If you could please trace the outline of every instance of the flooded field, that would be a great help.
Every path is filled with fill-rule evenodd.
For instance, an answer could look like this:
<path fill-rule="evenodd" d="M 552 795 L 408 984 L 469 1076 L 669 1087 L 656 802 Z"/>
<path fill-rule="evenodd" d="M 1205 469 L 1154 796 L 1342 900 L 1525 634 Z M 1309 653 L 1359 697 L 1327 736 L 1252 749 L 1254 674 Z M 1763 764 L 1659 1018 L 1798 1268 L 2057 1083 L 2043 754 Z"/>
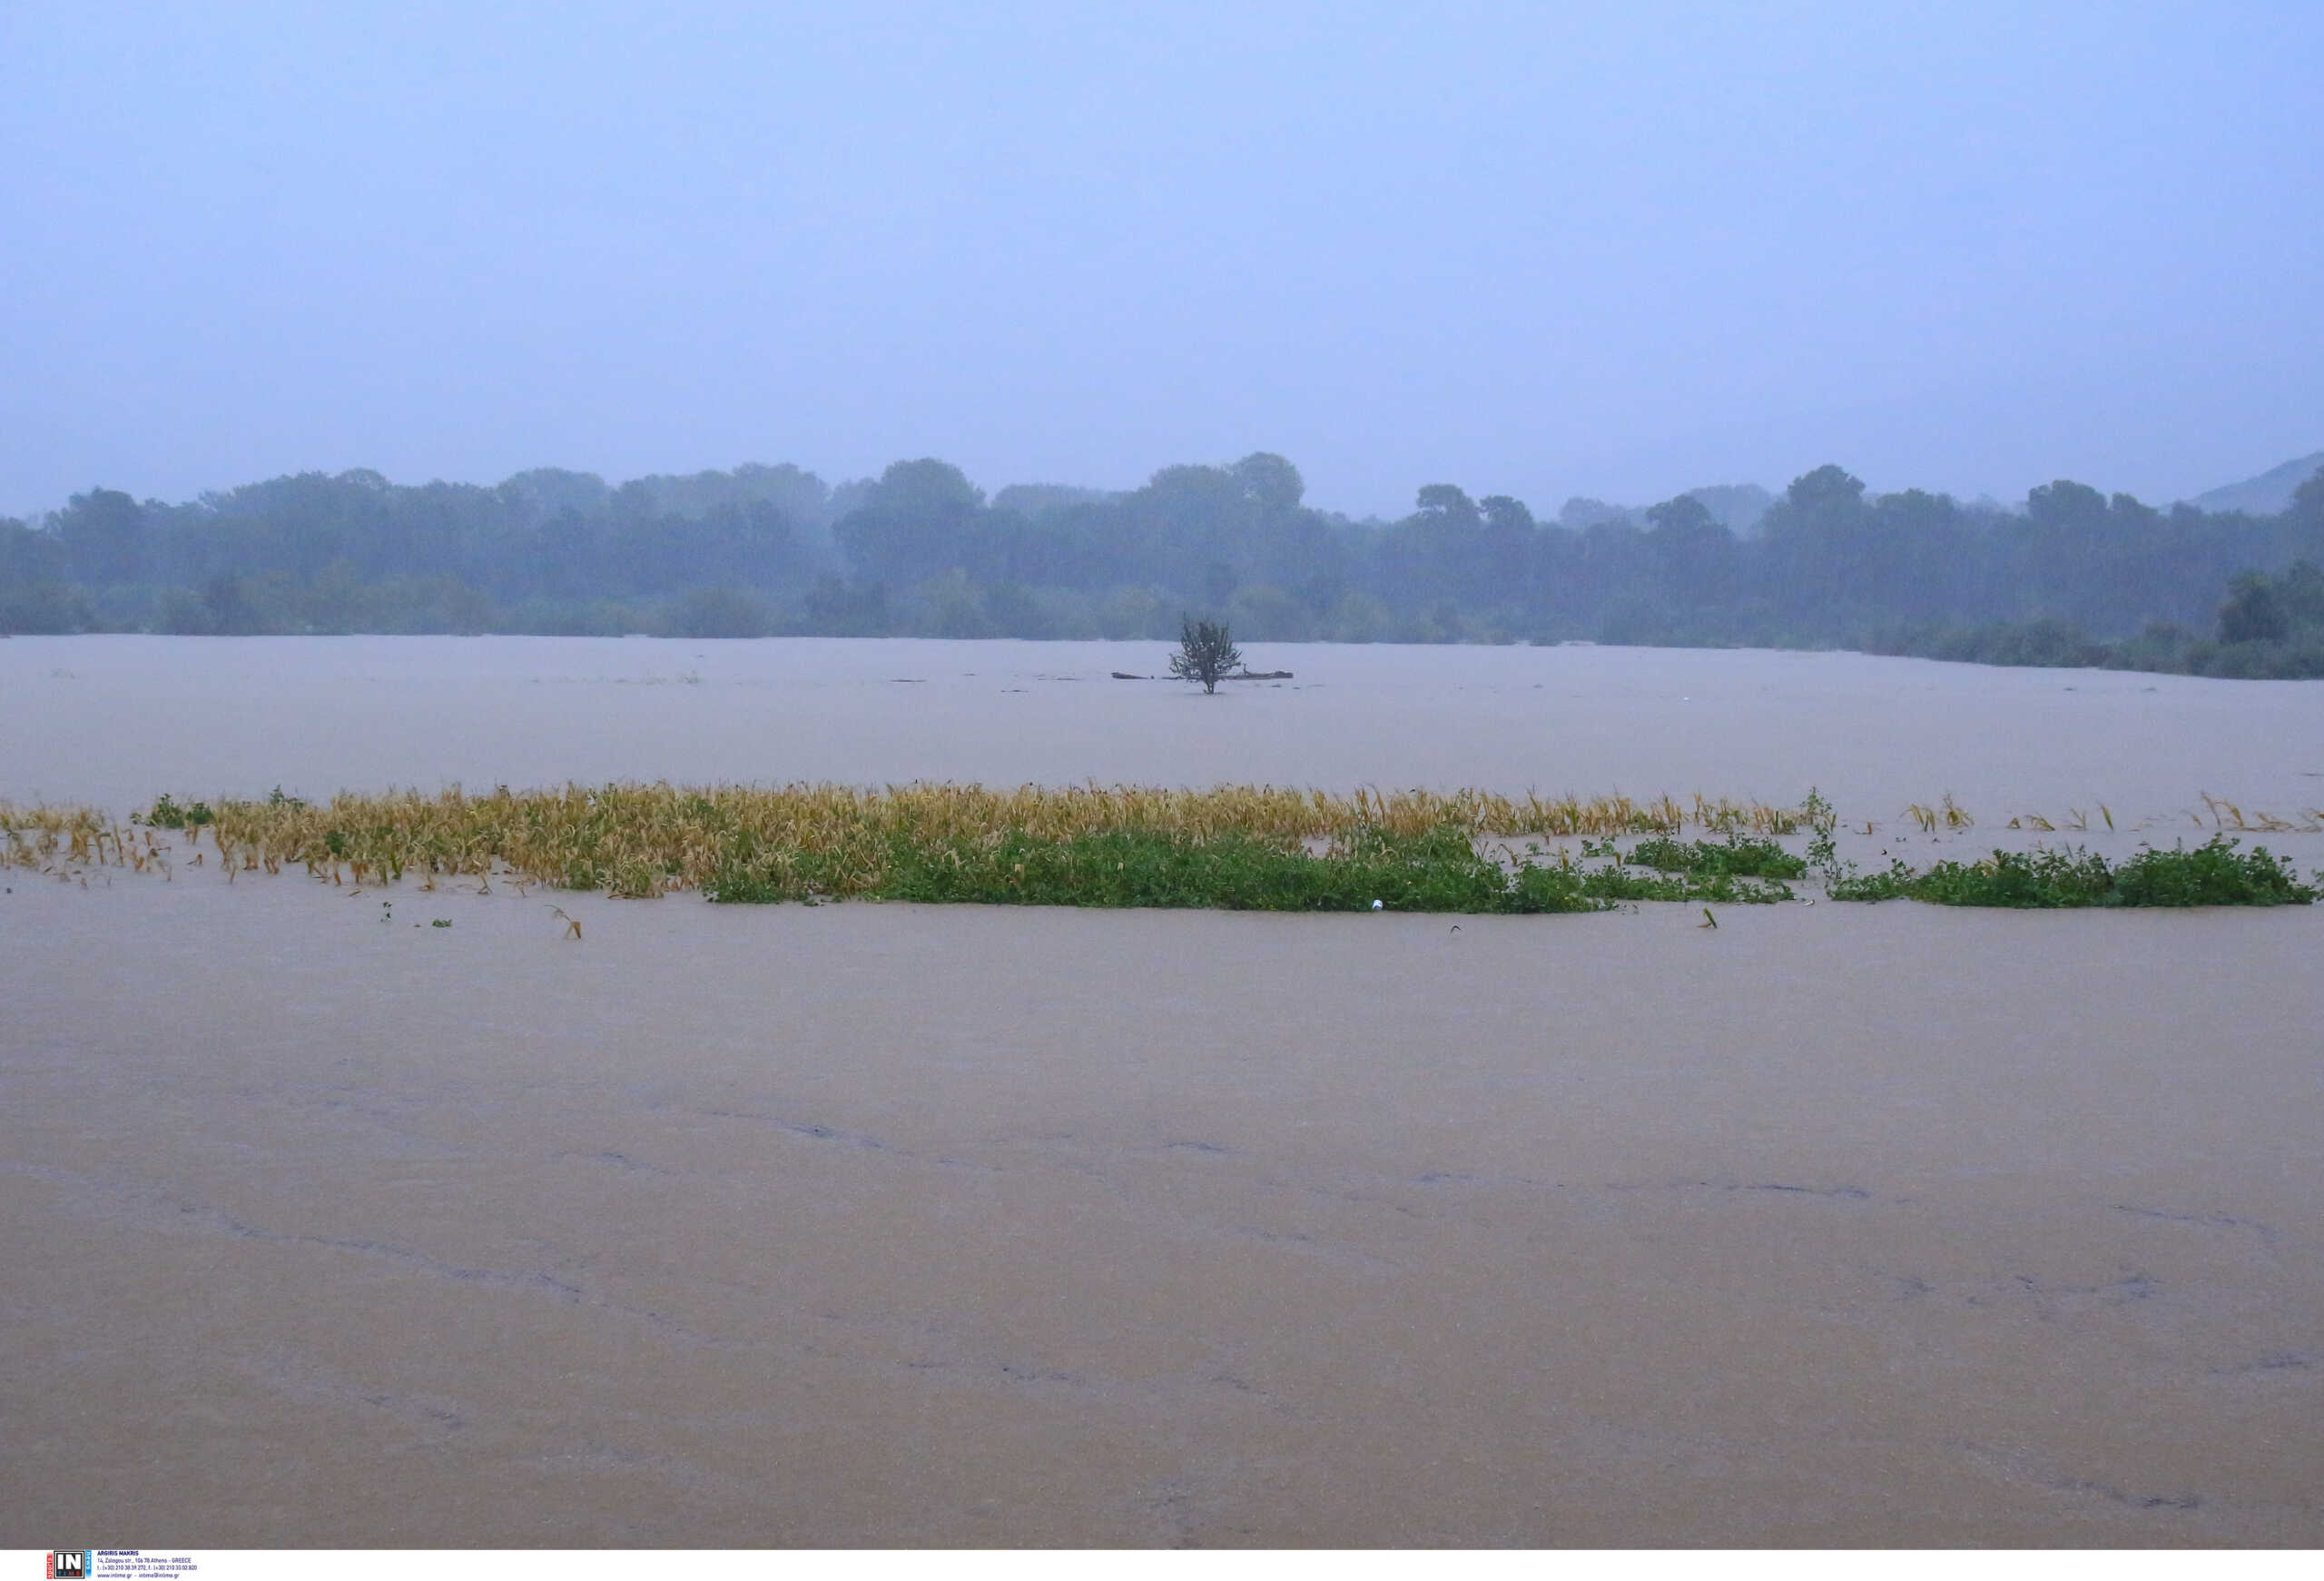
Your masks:
<path fill-rule="evenodd" d="M 143 805 L 158 791 L 326 795 L 338 789 L 645 779 L 881 783 L 926 778 L 1013 783 L 1275 784 L 1714 795 L 1794 801 L 1817 783 L 1847 816 L 1882 817 L 1951 791 L 1984 814 L 2109 802 L 2118 811 L 2178 809 L 2206 790 L 2259 806 L 2324 805 L 2324 687 L 2124 673 L 2005 669 L 1833 654 L 1641 649 L 1253 645 L 1255 667 L 1293 671 L 1291 682 L 1234 685 L 1216 698 L 1178 684 L 1113 681 L 1110 673 L 1165 674 L 1167 645 L 816 639 L 720 643 L 634 639 L 15 637 L 0 644 L 6 735 L 0 742 L 0 795 Z"/>
<path fill-rule="evenodd" d="M 1460 919 L 850 905 L 761 908 L 403 884 L 363 893 L 180 865 L 172 880 L 7 876 L 0 1050 L 0 1536 L 22 1546 L 78 1531 L 120 1546 L 2324 1544 L 2323 910 L 2018 913 L 1827 904 L 1581 916 Z M 1251 658 L 1294 678 L 1202 697 L 1109 674 L 1161 670 L 1163 645 L 18 637 L 0 643 L 0 797 L 133 806 L 180 796 L 612 780 L 1360 785 L 1833 800 L 1860 854 L 1962 855 L 2046 834 L 2118 852 L 2217 827 L 2223 797 L 2306 871 L 2323 864 L 2324 685 L 1955 667 L 1848 656 L 1583 648 L 1264 647 Z M 1903 814 L 1950 793 L 1977 823 L 1930 835 Z"/>

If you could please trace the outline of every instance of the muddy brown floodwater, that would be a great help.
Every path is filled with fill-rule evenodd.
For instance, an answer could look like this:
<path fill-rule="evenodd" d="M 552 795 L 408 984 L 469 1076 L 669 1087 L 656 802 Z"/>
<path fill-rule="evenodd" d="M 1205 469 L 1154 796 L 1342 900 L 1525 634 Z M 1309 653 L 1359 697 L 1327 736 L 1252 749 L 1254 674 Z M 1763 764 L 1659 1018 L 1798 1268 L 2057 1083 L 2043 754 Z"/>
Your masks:
<path fill-rule="evenodd" d="M 2318 1545 L 2324 1536 L 2324 914 L 2310 910 L 2034 914 L 1826 904 L 1563 917 L 1284 916 L 859 904 L 754 908 L 404 885 L 366 894 L 179 866 L 174 880 L 8 873 L 0 935 L 0 1541 L 23 1547 L 79 1531 L 121 1546 L 1418 1545 Z M 0 796 L 133 805 L 180 795 L 614 778 L 1361 783 L 1795 797 L 1818 783 L 1876 850 L 1908 837 L 1901 805 L 1952 792 L 1980 825 L 1905 854 L 1971 851 L 2013 813 L 2112 810 L 2111 850 L 2193 832 L 2205 790 L 2294 825 L 2324 794 L 2324 686 L 1985 669 L 1835 656 L 1593 650 L 1266 648 L 1291 683 L 1206 702 L 1104 673 L 1159 665 L 1157 646 L 19 638 L 0 643 Z M 2314 869 L 2324 834 L 2254 837 Z"/>

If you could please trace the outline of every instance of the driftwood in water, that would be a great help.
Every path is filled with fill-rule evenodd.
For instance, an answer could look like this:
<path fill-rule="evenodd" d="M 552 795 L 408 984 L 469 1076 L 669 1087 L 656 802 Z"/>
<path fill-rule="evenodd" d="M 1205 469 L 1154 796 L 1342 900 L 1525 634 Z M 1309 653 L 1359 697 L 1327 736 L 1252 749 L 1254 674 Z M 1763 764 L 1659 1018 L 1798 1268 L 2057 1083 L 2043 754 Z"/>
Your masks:
<path fill-rule="evenodd" d="M 1230 680 L 1262 681 L 1294 679 L 1293 672 L 1286 670 L 1268 672 L 1254 672 L 1246 670 L 1219 677 L 1222 681 Z M 1118 671 L 1110 672 L 1111 677 L 1119 680 L 1163 680 L 1178 678 L 1171 677 L 1144 676 Z"/>

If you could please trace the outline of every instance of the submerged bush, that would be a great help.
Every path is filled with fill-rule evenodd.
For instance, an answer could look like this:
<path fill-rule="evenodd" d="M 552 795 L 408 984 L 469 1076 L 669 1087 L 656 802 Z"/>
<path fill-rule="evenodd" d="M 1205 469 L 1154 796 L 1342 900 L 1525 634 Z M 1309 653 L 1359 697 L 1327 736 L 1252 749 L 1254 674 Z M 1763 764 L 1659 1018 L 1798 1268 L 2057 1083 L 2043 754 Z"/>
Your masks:
<path fill-rule="evenodd" d="M 2316 887 L 2300 882 L 2294 868 L 2261 847 L 2238 855 L 2234 840 L 2217 835 L 2195 850 L 2144 851 L 2132 857 L 2116 870 L 2114 896 L 2108 904 L 2144 906 L 2267 905 L 2313 903 L 2319 896 Z"/>
<path fill-rule="evenodd" d="M 179 829 L 206 825 L 213 820 L 212 809 L 203 802 L 196 801 L 184 807 L 177 805 L 168 794 L 162 794 L 143 815 L 143 821 L 152 826 Z"/>
<path fill-rule="evenodd" d="M 849 864 L 792 851 L 741 854 L 703 886 L 710 899 L 729 902 L 771 902 L 842 893 L 905 902 L 1334 912 L 1387 910 L 1460 914 L 1534 914 L 1603 910 L 1613 902 L 1587 894 L 1581 873 L 1522 863 L 1512 873 L 1477 855 L 1465 830 L 1447 825 L 1413 836 L 1367 830 L 1339 840 L 1324 855 L 1310 855 L 1297 841 L 1229 831 L 1203 835 L 1170 831 L 1113 830 L 1059 838 L 1012 829 L 988 838 L 926 837 L 909 831 L 892 833 Z"/>
<path fill-rule="evenodd" d="M 1581 877 L 1583 893 L 1612 902 L 1666 902 L 1716 901 L 1732 904 L 1772 904 L 1796 898 L 1788 886 L 1772 880 L 1760 881 L 1724 873 L 1665 874 L 1642 873 L 1633 866 L 1617 865 L 1587 872 Z"/>
<path fill-rule="evenodd" d="M 1943 860 L 1911 881 L 1908 892 L 1915 898 L 1946 905 L 2043 908 L 2103 904 L 2112 891 L 2112 875 L 2102 855 L 2045 849 L 2031 853 L 1994 852 L 1990 858 L 1972 864 Z"/>
<path fill-rule="evenodd" d="M 1465 828 L 1447 823 L 1413 835 L 1362 826 L 1338 837 L 1320 855 L 1310 854 L 1298 840 L 1230 830 L 1201 835 L 1175 831 L 1111 830 L 1059 838 L 1012 828 L 992 838 L 929 837 L 901 830 L 840 861 L 794 851 L 740 853 L 703 885 L 714 901 L 765 903 L 845 894 L 906 902 L 1323 912 L 1384 910 L 1448 914 L 1533 914 L 1601 911 L 1626 902 L 1707 900 L 1758 904 L 1792 898 L 1788 888 L 1725 874 L 1653 875 L 1619 865 L 1592 870 L 1516 857 L 1508 866 L 1479 853 Z"/>
<path fill-rule="evenodd" d="M 1893 861 L 1888 869 L 1869 874 L 1859 873 L 1851 863 L 1844 868 L 1836 864 L 1826 867 L 1826 894 L 1828 898 L 1839 901 L 1876 902 L 1910 897 L 1916 874 L 1902 861 Z"/>
<path fill-rule="evenodd" d="M 2044 849 L 2024 854 L 1995 850 L 1989 857 L 1970 864 L 1947 859 L 1919 874 L 1896 862 L 1884 874 L 1841 873 L 1827 884 L 1831 899 L 1865 901 L 1909 898 L 1946 905 L 2032 909 L 2097 906 L 2166 907 L 2307 904 L 2319 898 L 2316 888 L 2300 881 L 2295 870 L 2262 847 L 2241 853 L 2235 839 L 2217 835 L 2197 849 L 2145 850 L 2113 867 L 2096 853 Z"/>
<path fill-rule="evenodd" d="M 1783 879 L 1804 877 L 1807 870 L 1807 858 L 1787 852 L 1773 839 L 1730 835 L 1723 844 L 1703 841 L 1685 842 L 1661 837 L 1642 841 L 1630 853 L 1629 861 L 1664 871 L 1707 876 L 1724 875 Z"/>

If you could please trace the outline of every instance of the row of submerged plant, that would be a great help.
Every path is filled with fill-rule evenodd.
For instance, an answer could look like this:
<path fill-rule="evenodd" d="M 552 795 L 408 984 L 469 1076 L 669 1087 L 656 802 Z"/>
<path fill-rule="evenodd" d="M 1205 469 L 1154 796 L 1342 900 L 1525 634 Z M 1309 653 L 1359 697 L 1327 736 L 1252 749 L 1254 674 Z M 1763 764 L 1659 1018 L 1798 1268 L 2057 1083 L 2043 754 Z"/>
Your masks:
<path fill-rule="evenodd" d="M 835 898 L 1280 910 L 1588 911 L 1640 900 L 1768 903 L 1797 898 L 1788 884 L 1814 874 L 1829 899 L 2017 906 L 2303 904 L 2316 890 L 2265 848 L 2244 852 L 2221 831 L 2195 850 L 2143 851 L 2115 865 L 2090 853 L 2038 850 L 1865 874 L 1837 858 L 1836 812 L 1814 791 L 1797 809 L 1734 800 L 1512 797 L 1474 791 L 1332 793 L 1268 786 L 992 788 L 972 786 L 705 787 L 620 784 L 537 791 L 347 794 L 317 803 L 277 792 L 263 799 L 158 800 L 124 825 L 88 807 L 0 807 L 0 856 L 20 867 L 74 864 L 172 869 L 173 860 L 248 873 L 298 866 L 341 884 L 493 877 L 632 898 L 693 888 L 723 902 Z M 1916 804 L 1906 815 L 1923 828 L 1972 825 L 1947 796 L 1936 816 Z M 1578 835 L 1581 857 L 1531 842 Z M 1804 855 L 1779 841 L 1805 835 Z"/>
<path fill-rule="evenodd" d="M 702 886 L 748 865 L 812 871 L 828 894 L 873 894 L 899 849 L 963 851 L 1014 838 L 1052 843 L 1117 835 L 1199 845 L 1229 838 L 1284 849 L 1372 835 L 1406 843 L 1454 830 L 1462 839 L 1674 835 L 1690 826 L 1710 832 L 1788 834 L 1801 826 L 1795 810 L 1726 800 L 1513 797 L 1475 791 L 1327 792 L 1259 786 L 1190 789 L 1113 786 L 1001 788 L 922 783 L 877 789 L 826 785 L 693 787 L 619 784 L 522 792 L 344 795 L 316 804 L 288 796 L 182 804 L 165 795 L 143 815 L 145 823 L 207 835 L 220 851 L 366 879 L 416 871 L 433 875 L 487 875 L 498 868 L 551 885 L 640 895 Z"/>

